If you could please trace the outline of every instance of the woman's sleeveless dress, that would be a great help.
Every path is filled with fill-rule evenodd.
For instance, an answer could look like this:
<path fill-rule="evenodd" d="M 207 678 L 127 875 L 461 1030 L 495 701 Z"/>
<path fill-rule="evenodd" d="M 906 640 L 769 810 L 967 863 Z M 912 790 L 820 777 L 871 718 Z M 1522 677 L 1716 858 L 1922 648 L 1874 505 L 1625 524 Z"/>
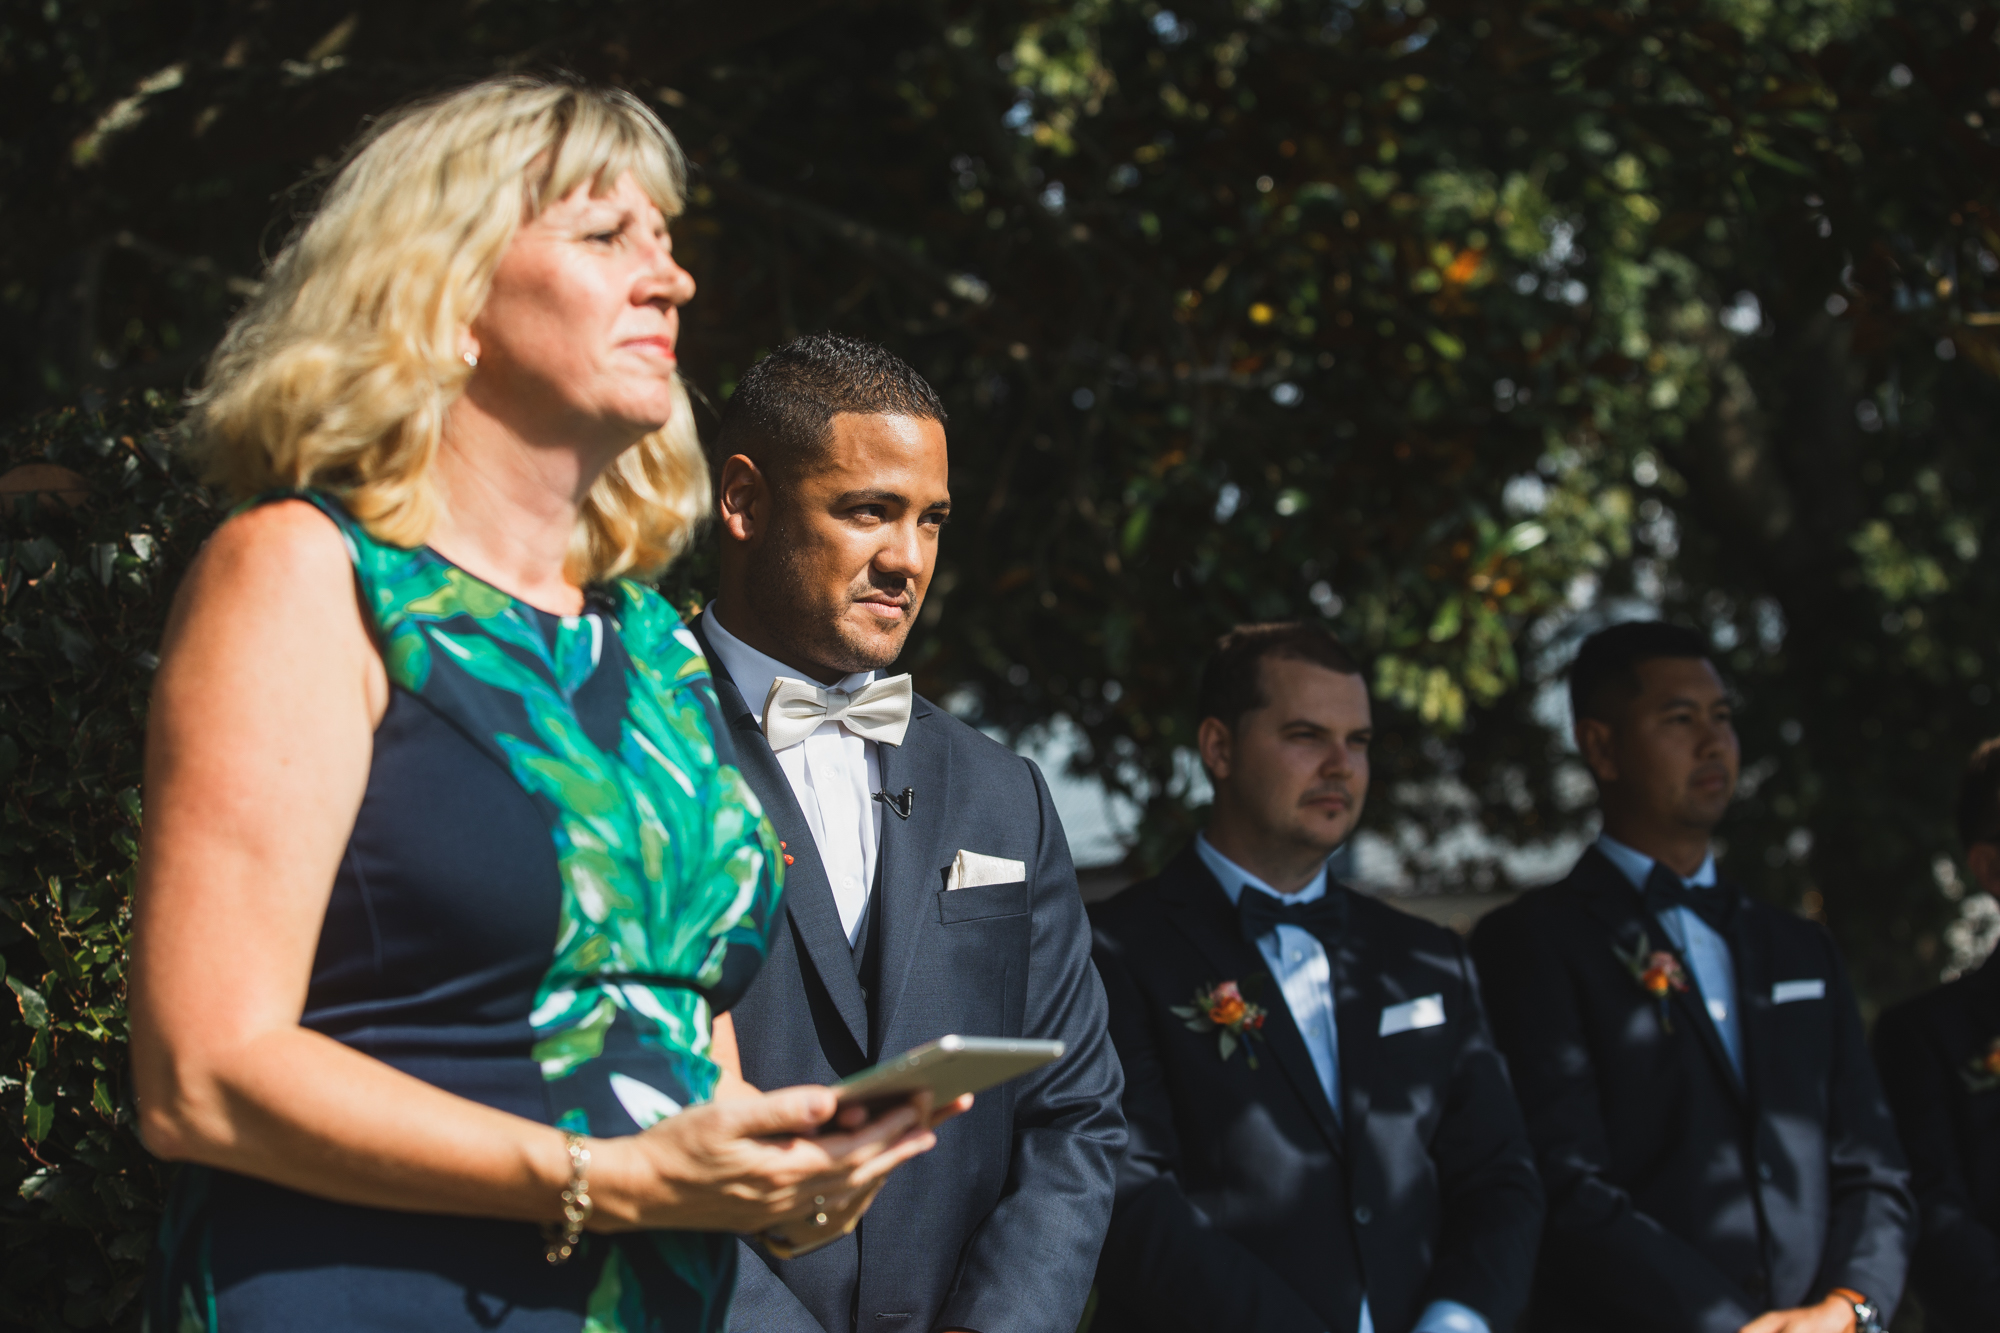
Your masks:
<path fill-rule="evenodd" d="M 584 615 L 565 619 L 528 607 L 426 550 L 379 544 L 330 497 L 305 495 L 341 527 L 392 687 L 358 817 L 337 875 L 312 971 L 303 1024 L 452 1093 L 535 1120 L 600 1137 L 631 1134 L 710 1096 L 719 1071 L 708 1057 L 711 1016 L 737 1001 L 763 961 L 778 912 L 783 871 L 773 830 L 736 766 L 703 656 L 671 607 L 653 591 L 626 580 L 592 593 Z M 723 1328 L 736 1270 L 732 1235 L 673 1231 L 590 1237 L 566 1265 L 550 1266 L 536 1225 L 343 1205 L 224 1171 L 189 1166 L 178 1172 L 147 1280 L 148 1333 L 343 1330 L 504 1330 L 508 1333 L 706 1333 Z"/>

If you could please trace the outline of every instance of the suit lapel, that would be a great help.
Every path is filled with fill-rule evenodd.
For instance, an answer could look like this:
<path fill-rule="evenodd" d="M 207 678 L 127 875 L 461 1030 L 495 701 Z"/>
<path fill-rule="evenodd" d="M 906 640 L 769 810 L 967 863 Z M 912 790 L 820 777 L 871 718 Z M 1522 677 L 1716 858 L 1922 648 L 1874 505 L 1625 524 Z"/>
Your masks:
<path fill-rule="evenodd" d="M 1380 962 L 1370 956 L 1369 942 L 1349 925 L 1341 931 L 1338 947 L 1328 951 L 1332 966 L 1340 1073 L 1340 1084 L 1346 1125 L 1364 1125 L 1372 1103 L 1371 1094 L 1380 1038 L 1380 1013 L 1388 1000 L 1381 986 Z M 1353 891 L 1330 880 L 1327 891 L 1346 895 Z M 1351 905 L 1346 919 L 1352 923 Z"/>
<path fill-rule="evenodd" d="M 1590 911 L 1610 932 L 1619 954 L 1628 955 L 1637 947 L 1670 953 L 1679 963 L 1688 988 L 1671 994 L 1668 1000 L 1674 1022 L 1692 1031 L 1707 1050 L 1722 1083 L 1742 1106 L 1746 1089 L 1708 1013 L 1691 968 L 1669 932 L 1645 907 L 1641 894 L 1615 865 L 1594 848 L 1587 850 L 1575 876 Z"/>
<path fill-rule="evenodd" d="M 1216 975 L 1194 983 L 1198 987 L 1232 979 L 1245 988 L 1245 994 L 1268 1010 L 1261 1044 L 1284 1073 L 1334 1152 L 1346 1154 L 1341 1124 L 1327 1098 L 1301 1034 L 1262 953 L 1242 936 L 1239 919 L 1222 888 L 1190 845 L 1162 873 L 1164 897 L 1170 919 L 1216 969 Z M 1260 992 L 1245 986 L 1246 980 L 1262 973 L 1268 983 Z M 1179 1003 L 1192 1000 L 1193 989 Z"/>
<path fill-rule="evenodd" d="M 1769 1029 L 1773 1011 L 1772 941 L 1766 920 L 1745 900 L 1738 903 L 1730 944 L 1737 988 L 1736 1003 L 1747 1093 L 1754 1103 L 1758 1090 L 1767 1084 L 1768 1066 L 1774 1051 Z"/>
<path fill-rule="evenodd" d="M 865 1047 L 872 1059 L 881 1058 L 877 1048 L 890 1028 L 926 923 L 937 915 L 936 894 L 944 888 L 944 875 L 956 853 L 941 842 L 952 795 L 944 750 L 932 705 L 920 697 L 914 701 L 910 725 L 900 746 L 878 745 L 877 757 L 884 791 L 900 796 L 906 787 L 915 789 L 907 820 L 885 806 L 881 819 L 880 868 L 879 918 L 869 929 L 880 930 L 880 968 L 873 1044 Z"/>
<path fill-rule="evenodd" d="M 859 1050 L 869 1051 L 867 1006 L 854 970 L 853 957 L 817 846 L 796 796 L 762 733 L 758 720 L 709 648 L 704 631 L 704 619 L 698 615 L 689 625 L 712 665 L 712 674 L 722 717 L 731 730 L 740 770 L 761 802 L 787 851 L 784 903 L 813 966 Z"/>

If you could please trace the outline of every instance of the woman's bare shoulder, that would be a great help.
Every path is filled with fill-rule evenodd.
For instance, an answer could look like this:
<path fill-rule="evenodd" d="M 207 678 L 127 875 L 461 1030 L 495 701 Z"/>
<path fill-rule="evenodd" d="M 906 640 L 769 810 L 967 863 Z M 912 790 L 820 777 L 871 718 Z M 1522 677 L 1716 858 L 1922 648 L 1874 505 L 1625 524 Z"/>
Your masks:
<path fill-rule="evenodd" d="M 272 500 L 229 517 L 208 540 L 197 559 L 195 571 L 205 579 L 299 579 L 311 582 L 338 580 L 343 587 L 352 577 L 346 543 L 333 519 L 305 500 Z"/>
<path fill-rule="evenodd" d="M 177 596 L 167 635 L 167 648 L 181 647 L 189 633 L 239 651 L 253 644 L 271 649 L 285 643 L 311 652 L 334 648 L 368 651 L 368 636 L 357 598 L 347 544 L 333 520 L 306 501 L 281 500 L 242 511 L 226 520 L 211 536 L 191 566 Z"/>

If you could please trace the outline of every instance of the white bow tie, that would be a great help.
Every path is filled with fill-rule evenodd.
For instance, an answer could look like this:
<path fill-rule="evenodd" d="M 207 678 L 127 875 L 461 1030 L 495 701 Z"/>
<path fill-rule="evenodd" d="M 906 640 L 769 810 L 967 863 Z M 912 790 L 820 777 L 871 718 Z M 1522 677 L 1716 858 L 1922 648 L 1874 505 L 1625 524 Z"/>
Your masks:
<path fill-rule="evenodd" d="M 774 679 L 763 709 L 763 728 L 768 741 L 775 752 L 803 742 L 826 721 L 840 722 L 861 739 L 900 746 L 910 721 L 913 697 L 912 679 L 907 673 L 873 682 L 853 693 L 823 688 L 813 683 L 780 676 Z"/>

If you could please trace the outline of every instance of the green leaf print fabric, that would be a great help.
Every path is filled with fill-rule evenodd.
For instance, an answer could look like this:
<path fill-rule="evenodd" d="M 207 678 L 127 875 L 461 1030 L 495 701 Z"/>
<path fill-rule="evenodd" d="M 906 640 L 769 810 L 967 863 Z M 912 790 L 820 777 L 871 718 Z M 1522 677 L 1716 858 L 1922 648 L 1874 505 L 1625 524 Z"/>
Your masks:
<path fill-rule="evenodd" d="M 712 1015 L 739 999 L 765 958 L 780 910 L 782 859 L 773 829 L 737 768 L 719 717 L 708 666 L 675 612 L 656 592 L 627 580 L 591 590 L 585 614 L 560 618 L 529 608 L 425 548 L 403 549 L 377 541 L 329 495 L 301 494 L 340 527 L 392 686 L 414 697 L 507 772 L 545 818 L 560 884 L 555 936 L 527 1021 L 524 1057 L 540 1072 L 550 1123 L 598 1137 L 636 1133 L 712 1095 L 719 1070 L 709 1057 Z M 660 1232 L 587 1240 L 573 1264 L 593 1268 L 575 1327 L 595 1333 L 707 1333 L 725 1324 L 737 1253 L 733 1236 Z M 215 1290 L 205 1271 L 206 1173 L 187 1171 L 162 1230 L 163 1272 L 184 1274 L 152 1285 L 149 1328 L 215 1328 Z"/>

